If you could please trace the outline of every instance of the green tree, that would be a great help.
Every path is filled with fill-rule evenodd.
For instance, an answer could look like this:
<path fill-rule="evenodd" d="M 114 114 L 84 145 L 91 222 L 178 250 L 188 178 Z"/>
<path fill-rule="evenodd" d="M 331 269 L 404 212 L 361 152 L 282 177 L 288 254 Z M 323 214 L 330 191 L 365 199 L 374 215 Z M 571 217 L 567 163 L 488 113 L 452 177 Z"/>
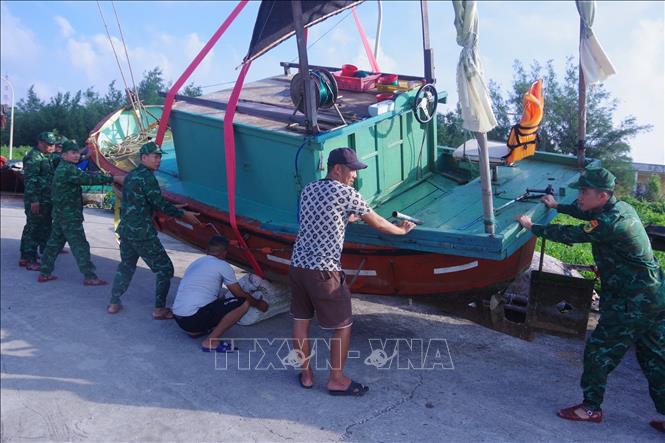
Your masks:
<path fill-rule="evenodd" d="M 450 111 L 444 114 L 442 113 L 437 114 L 437 123 L 438 127 L 437 134 L 437 144 L 450 147 L 457 147 L 472 135 L 463 129 L 463 121 L 459 104 L 458 104 L 455 111 Z"/>
<path fill-rule="evenodd" d="M 652 174 L 649 178 L 647 183 L 645 196 L 646 200 L 653 202 L 658 202 L 662 201 L 663 197 L 660 178 L 656 174 Z"/>
<path fill-rule="evenodd" d="M 102 102 L 105 109 L 110 110 L 114 110 L 120 108 L 125 102 L 124 96 L 122 92 L 115 87 L 116 81 L 114 80 L 110 83 L 109 83 L 106 95 L 102 98 Z"/>
<path fill-rule="evenodd" d="M 158 67 L 156 67 L 145 73 L 143 78 L 138 85 L 138 95 L 144 104 L 160 105 L 164 103 L 164 97 L 160 96 L 160 92 L 164 92 L 167 88 L 166 84 L 164 80 L 162 70 Z"/>
<path fill-rule="evenodd" d="M 26 96 L 18 102 L 15 111 L 14 140 L 14 146 L 33 145 L 38 134 L 44 131 L 53 131 L 83 144 L 91 131 L 105 116 L 125 105 L 126 101 L 124 93 L 116 87 L 116 82 L 112 81 L 108 86 L 107 91 L 102 95 L 92 87 L 74 92 L 60 92 L 45 101 L 38 96 L 33 85 L 29 88 Z M 139 97 L 147 104 L 162 104 L 165 99 L 158 94 L 168 88 L 163 78 L 161 69 L 155 68 L 145 73 L 138 87 Z M 185 95 L 196 96 L 201 95 L 202 91 L 200 87 L 191 82 L 184 90 Z M 0 135 L 2 144 L 8 144 L 9 130 L 4 130 Z"/>
<path fill-rule="evenodd" d="M 540 130 L 540 141 L 539 150 L 564 154 L 576 155 L 578 132 L 578 67 L 570 57 L 566 60 L 565 71 L 561 79 L 556 73 L 551 59 L 543 65 L 535 60 L 528 69 L 520 62 L 516 60 L 513 66 L 514 72 L 511 87 L 506 93 L 495 81 L 489 81 L 488 86 L 498 126 L 488 134 L 488 139 L 506 141 L 511 127 L 520 120 L 523 108 L 522 104 L 523 94 L 535 80 L 542 78 L 544 82 L 545 110 Z M 587 89 L 586 109 L 587 116 L 586 133 L 586 157 L 599 159 L 616 175 L 623 188 L 628 190 L 633 187 L 634 173 L 630 164 L 630 140 L 639 134 L 651 130 L 651 125 L 639 125 L 635 117 L 629 116 L 615 124 L 615 113 L 619 102 L 601 84 Z M 459 146 L 459 133 L 443 126 L 457 119 L 452 116 L 439 119 L 440 143 L 452 146 Z"/>
<path fill-rule="evenodd" d="M 191 97 L 198 97 L 202 95 L 202 88 L 201 86 L 197 86 L 192 82 L 185 86 L 185 87 L 182 92 L 183 95 Z"/>

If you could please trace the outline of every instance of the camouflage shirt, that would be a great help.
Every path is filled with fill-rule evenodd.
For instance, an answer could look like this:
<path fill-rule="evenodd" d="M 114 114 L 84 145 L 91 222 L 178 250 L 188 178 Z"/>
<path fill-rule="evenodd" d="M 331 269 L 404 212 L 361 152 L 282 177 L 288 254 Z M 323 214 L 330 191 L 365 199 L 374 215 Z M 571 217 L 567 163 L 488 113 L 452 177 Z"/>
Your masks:
<path fill-rule="evenodd" d="M 121 238 L 129 240 L 146 240 L 158 235 L 152 221 L 152 211 L 158 211 L 170 216 L 179 217 L 185 213 L 163 198 L 158 182 L 153 172 L 144 165 L 139 165 L 124 178 L 121 209 L 121 219 L 117 231 Z"/>
<path fill-rule="evenodd" d="M 532 232 L 537 236 L 554 241 L 568 243 L 576 243 L 591 242 L 592 251 L 601 280 L 601 313 L 611 311 L 648 313 L 665 310 L 665 278 L 661 267 L 655 258 L 646 232 L 636 212 L 629 204 L 619 201 L 613 196 L 599 212 L 581 211 L 575 202 L 571 205 L 559 204 L 557 211 L 588 222 L 577 226 L 559 225 L 533 225 Z"/>
<path fill-rule="evenodd" d="M 42 153 L 38 148 L 34 148 L 27 153 L 23 159 L 24 185 L 25 186 L 24 199 L 24 203 L 38 203 L 45 204 L 51 202 L 51 187 L 54 169 L 50 155 Z"/>
<path fill-rule="evenodd" d="M 62 160 L 59 164 L 55 171 L 52 186 L 52 201 L 53 205 L 52 216 L 54 222 L 83 222 L 82 201 L 82 185 L 87 185 L 110 184 L 113 180 L 110 175 L 100 174 L 88 174 L 78 169 L 75 164 Z"/>
<path fill-rule="evenodd" d="M 56 170 L 58 166 L 62 159 L 61 153 L 57 152 L 54 152 L 50 154 L 49 153 L 54 172 Z"/>

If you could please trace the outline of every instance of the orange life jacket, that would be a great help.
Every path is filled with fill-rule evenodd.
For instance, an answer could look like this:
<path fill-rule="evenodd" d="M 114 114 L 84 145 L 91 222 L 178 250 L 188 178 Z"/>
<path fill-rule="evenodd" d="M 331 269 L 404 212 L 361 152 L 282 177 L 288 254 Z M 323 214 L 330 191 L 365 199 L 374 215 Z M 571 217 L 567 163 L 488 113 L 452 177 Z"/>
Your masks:
<path fill-rule="evenodd" d="M 542 91 L 543 80 L 539 79 L 532 84 L 528 91 L 525 92 L 523 99 L 523 115 L 521 121 L 512 127 L 509 134 L 507 145 L 510 151 L 504 158 L 507 165 L 511 165 L 516 162 L 526 157 L 534 155 L 537 146 L 539 142 L 538 130 L 543 117 L 544 107 L 544 99 Z"/>

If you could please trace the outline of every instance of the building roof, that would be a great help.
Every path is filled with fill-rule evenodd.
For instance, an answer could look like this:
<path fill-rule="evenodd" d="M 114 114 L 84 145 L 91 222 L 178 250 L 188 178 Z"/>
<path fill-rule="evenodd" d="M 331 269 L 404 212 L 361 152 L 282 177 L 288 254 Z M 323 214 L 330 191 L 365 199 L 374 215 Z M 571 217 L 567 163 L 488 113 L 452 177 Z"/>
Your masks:
<path fill-rule="evenodd" d="M 641 163 L 633 162 L 632 165 L 633 169 L 639 172 L 653 173 L 658 174 L 665 175 L 665 165 L 657 164 Z"/>

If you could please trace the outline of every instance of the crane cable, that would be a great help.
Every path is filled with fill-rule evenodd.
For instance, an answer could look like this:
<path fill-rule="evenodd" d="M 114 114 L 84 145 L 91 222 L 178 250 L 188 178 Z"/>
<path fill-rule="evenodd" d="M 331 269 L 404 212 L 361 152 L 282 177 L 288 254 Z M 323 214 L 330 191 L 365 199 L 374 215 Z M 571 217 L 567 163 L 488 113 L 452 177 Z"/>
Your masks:
<path fill-rule="evenodd" d="M 133 88 L 134 96 L 132 100 L 136 105 L 135 109 L 138 108 L 139 115 L 139 119 L 138 124 L 142 131 L 144 131 L 143 123 L 141 118 L 142 114 L 141 112 L 143 107 L 139 97 L 138 91 L 132 69 L 130 58 L 129 58 L 127 46 L 125 42 L 124 35 L 115 6 L 115 2 L 111 1 L 112 8 L 115 16 L 117 25 L 121 38 L 127 62 L 127 64 L 131 79 Z"/>
<path fill-rule="evenodd" d="M 116 61 L 126 92 L 127 90 L 131 91 L 128 84 L 118 56 L 110 34 L 110 32 L 103 13 L 99 0 L 96 0 L 97 6 L 106 31 L 107 37 L 111 46 Z M 140 114 L 140 110 L 135 101 L 137 97 L 133 97 L 133 94 L 128 94 L 129 101 L 133 109 Z M 139 118 L 138 123 L 142 130 L 143 130 L 141 118 Z M 131 71 L 131 65 L 130 67 L 130 73 Z M 124 45 L 124 38 L 123 43 Z M 132 77 L 133 80 L 133 74 Z"/>

